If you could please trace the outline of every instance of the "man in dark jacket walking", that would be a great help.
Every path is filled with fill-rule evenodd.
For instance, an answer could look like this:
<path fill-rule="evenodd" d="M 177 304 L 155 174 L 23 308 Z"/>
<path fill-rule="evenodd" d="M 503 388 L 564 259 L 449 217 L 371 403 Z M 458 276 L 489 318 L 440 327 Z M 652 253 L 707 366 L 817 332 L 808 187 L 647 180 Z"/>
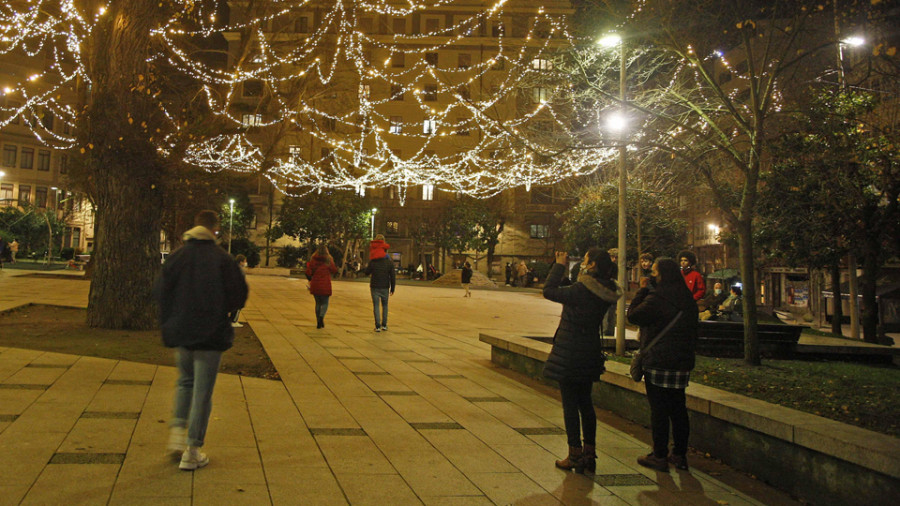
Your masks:
<path fill-rule="evenodd" d="M 180 460 L 180 470 L 193 470 L 207 465 L 210 459 L 199 450 L 203 445 L 212 405 L 211 400 L 222 352 L 232 347 L 234 335 L 231 318 L 245 303 L 249 291 L 242 272 L 232 257 L 215 243 L 219 222 L 216 212 L 207 210 L 196 214 L 195 227 L 184 233 L 185 244 L 167 257 L 156 287 L 160 313 L 160 323 L 164 345 L 175 349 L 176 364 L 179 371 L 167 450 L 172 457 Z"/>
<path fill-rule="evenodd" d="M 395 275 L 393 263 L 389 256 L 385 256 L 380 258 L 370 260 L 365 270 L 365 274 L 371 276 L 370 281 L 370 289 L 372 297 L 375 323 L 375 332 L 387 331 L 387 322 L 388 302 L 389 296 L 393 295 L 395 288 Z"/>

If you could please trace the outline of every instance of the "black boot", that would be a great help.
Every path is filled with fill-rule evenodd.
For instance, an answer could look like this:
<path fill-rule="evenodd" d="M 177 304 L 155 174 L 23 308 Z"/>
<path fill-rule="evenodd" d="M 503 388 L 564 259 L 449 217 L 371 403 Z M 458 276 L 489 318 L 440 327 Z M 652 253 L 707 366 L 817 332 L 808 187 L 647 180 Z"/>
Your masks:
<path fill-rule="evenodd" d="M 317 327 L 315 328 L 319 329 L 324 328 L 324 325 L 323 318 L 317 316 Z"/>
<path fill-rule="evenodd" d="M 597 457 L 595 449 L 595 445 L 584 444 L 580 470 L 577 466 L 575 471 L 582 472 L 586 471 L 592 473 L 596 473 L 596 461 Z"/>

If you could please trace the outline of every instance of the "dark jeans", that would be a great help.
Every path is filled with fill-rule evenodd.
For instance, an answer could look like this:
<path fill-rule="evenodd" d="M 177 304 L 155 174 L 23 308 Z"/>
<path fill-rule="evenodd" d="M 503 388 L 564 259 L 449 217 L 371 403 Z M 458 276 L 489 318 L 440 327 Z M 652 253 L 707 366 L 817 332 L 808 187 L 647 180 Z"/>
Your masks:
<path fill-rule="evenodd" d="M 580 447 L 582 443 L 580 435 L 583 431 L 585 445 L 596 445 L 596 431 L 597 421 L 591 397 L 592 382 L 572 382 L 562 381 L 560 386 L 564 415 L 564 421 L 569 446 Z"/>
<path fill-rule="evenodd" d="M 689 420 L 684 389 L 658 387 L 646 381 L 646 390 L 651 412 L 651 422 L 653 445 L 653 454 L 658 457 L 667 457 L 668 451 L 669 429 L 671 424 L 674 443 L 672 453 L 681 456 L 686 455 L 689 435 Z"/>
<path fill-rule="evenodd" d="M 324 318 L 328 308 L 329 298 L 331 296 L 323 295 L 314 295 L 315 305 L 315 313 L 317 318 Z"/>

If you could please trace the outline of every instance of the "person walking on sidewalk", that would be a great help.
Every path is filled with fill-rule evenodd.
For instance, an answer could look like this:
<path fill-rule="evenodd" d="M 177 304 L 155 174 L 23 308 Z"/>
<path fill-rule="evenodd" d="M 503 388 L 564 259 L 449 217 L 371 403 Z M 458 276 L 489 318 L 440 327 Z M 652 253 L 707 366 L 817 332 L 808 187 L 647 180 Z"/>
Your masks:
<path fill-rule="evenodd" d="M 591 396 L 592 385 L 605 370 L 600 331 L 601 323 L 608 307 L 619 299 L 624 294 L 610 274 L 612 263 L 608 254 L 599 248 L 595 247 L 588 250 L 582 262 L 577 281 L 570 286 L 562 286 L 568 258 L 567 252 L 555 252 L 556 262 L 549 271 L 543 290 L 543 298 L 564 304 L 559 325 L 554 337 L 551 351 L 543 370 L 543 375 L 559 383 L 562 400 L 564 420 L 568 443 L 568 457 L 555 463 L 560 469 L 592 472 L 596 471 L 596 415 Z"/>
<path fill-rule="evenodd" d="M 331 276 L 337 272 L 337 268 L 332 257 L 329 253 L 326 245 L 323 243 L 318 245 L 316 252 L 307 264 L 306 269 L 306 275 L 309 279 L 310 293 L 314 296 L 315 302 L 315 313 L 317 321 L 317 329 L 324 328 L 324 317 L 327 311 L 330 297 L 332 294 L 332 289 Z"/>
<path fill-rule="evenodd" d="M 246 276 L 247 261 L 246 256 L 242 254 L 235 255 L 235 261 L 240 269 L 242 274 L 242 275 Z M 239 321 L 241 310 L 240 310 L 235 311 L 232 318 L 232 327 L 239 328 L 244 327 Z"/>
<path fill-rule="evenodd" d="M 388 298 L 393 295 L 395 288 L 395 274 L 392 260 L 387 256 L 383 256 L 370 260 L 364 272 L 366 275 L 370 275 L 370 290 L 372 298 L 375 323 L 375 332 L 387 331 Z"/>
<path fill-rule="evenodd" d="M 161 330 L 164 343 L 167 347 L 175 348 L 175 360 L 179 375 L 176 386 L 167 452 L 176 459 L 180 456 L 180 470 L 193 470 L 206 466 L 209 462 L 207 455 L 201 452 L 212 407 L 212 395 L 222 353 L 233 345 L 234 331 L 231 325 L 232 315 L 244 305 L 249 291 L 242 272 L 232 257 L 215 242 L 219 219 L 215 211 L 205 210 L 197 214 L 194 222 L 196 226 L 185 232 L 183 246 L 168 256 L 156 285 Z"/>
<path fill-rule="evenodd" d="M 641 280 L 641 286 L 630 304 L 627 314 L 629 322 L 640 326 L 640 345 L 643 356 L 643 368 L 647 398 L 650 406 L 653 450 L 650 454 L 638 458 L 637 462 L 642 466 L 661 471 L 667 471 L 669 462 L 682 471 L 688 469 L 686 455 L 688 447 L 689 423 L 685 392 L 689 379 L 690 371 L 694 368 L 698 326 L 698 307 L 679 270 L 679 266 L 672 258 L 658 258 L 652 267 L 651 273 L 656 282 L 656 288 L 651 288 L 646 278 Z M 672 430 L 674 445 L 670 456 L 668 449 L 670 424 Z M 646 351 L 647 345 L 664 331 L 652 348 Z"/>
<path fill-rule="evenodd" d="M 473 271 L 469 262 L 467 260 L 462 268 L 461 277 L 461 283 L 465 291 L 464 297 L 471 297 L 470 288 L 471 279 L 473 275 Z"/>
<path fill-rule="evenodd" d="M 9 245 L 11 263 L 16 263 L 16 257 L 19 250 L 19 243 L 15 237 Z"/>

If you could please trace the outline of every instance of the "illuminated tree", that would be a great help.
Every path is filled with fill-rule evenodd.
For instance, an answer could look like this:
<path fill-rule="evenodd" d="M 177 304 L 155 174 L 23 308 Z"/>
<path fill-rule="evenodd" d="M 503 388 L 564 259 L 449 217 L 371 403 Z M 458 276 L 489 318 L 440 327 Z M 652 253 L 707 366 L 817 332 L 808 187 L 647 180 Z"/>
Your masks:
<path fill-rule="evenodd" d="M 568 43 L 568 2 L 549 0 L 547 8 L 525 1 L 507 13 L 507 0 L 479 5 L 453 0 L 422 0 L 396 4 L 379 0 L 351 2 L 319 0 L 227 2 L 212 0 L 17 0 L 0 5 L 0 57 L 29 61 L 34 73 L 13 76 L 15 81 L 1 91 L 7 100 L 0 108 L 0 128 L 22 117 L 42 142 L 76 156 L 70 174 L 73 185 L 85 192 L 96 210 L 94 270 L 88 305 L 88 324 L 101 327 L 150 328 L 155 321 L 150 287 L 156 274 L 163 213 L 192 169 L 256 173 L 286 194 L 297 196 L 313 190 L 341 190 L 397 186 L 402 196 L 406 188 L 421 184 L 480 197 L 490 196 L 512 186 L 551 183 L 587 169 L 558 159 L 536 163 L 518 132 L 528 128 L 534 117 L 504 106 L 515 99 L 518 80 L 542 69 L 540 54 L 551 47 Z M 491 38 L 475 61 L 436 65 L 429 52 L 471 46 L 471 37 Z M 421 107 L 422 116 L 397 121 L 386 111 L 397 92 Z M 427 12 L 438 12 L 437 22 L 408 30 L 381 25 L 420 18 Z M 400 138 L 415 143 L 415 151 L 397 156 L 391 147 Z M 48 116 L 64 128 L 46 128 Z M 462 15 L 445 15 L 452 4 Z M 539 100 L 531 105 L 532 112 L 542 107 Z M 270 218 L 275 194 L 270 192 Z"/>
<path fill-rule="evenodd" d="M 839 47 L 834 30 L 836 15 L 845 26 L 850 16 L 879 25 L 881 12 L 868 2 L 842 2 L 837 14 L 825 8 L 833 6 L 813 1 L 728 2 L 644 0 L 632 3 L 633 10 L 620 23 L 625 40 L 624 48 L 602 51 L 586 42 L 556 60 L 556 71 L 571 83 L 568 92 L 551 95 L 544 109 L 562 118 L 554 127 L 565 139 L 551 156 L 565 159 L 568 152 L 577 153 L 572 163 L 578 163 L 582 152 L 604 141 L 597 128 L 612 111 L 626 114 L 632 127 L 628 137 L 629 157 L 645 164 L 656 164 L 694 180 L 697 199 L 708 193 L 738 238 L 744 293 L 745 362 L 760 364 L 756 324 L 755 252 L 752 238 L 762 175 L 771 166 L 771 142 L 791 127 L 794 119 L 785 109 L 799 103 L 807 82 L 818 79 L 837 84 L 834 55 Z M 628 98 L 624 103 L 619 99 L 620 55 L 625 51 Z M 891 56 L 894 52 L 882 49 L 881 55 Z M 884 41 L 873 41 L 874 48 Z"/>

